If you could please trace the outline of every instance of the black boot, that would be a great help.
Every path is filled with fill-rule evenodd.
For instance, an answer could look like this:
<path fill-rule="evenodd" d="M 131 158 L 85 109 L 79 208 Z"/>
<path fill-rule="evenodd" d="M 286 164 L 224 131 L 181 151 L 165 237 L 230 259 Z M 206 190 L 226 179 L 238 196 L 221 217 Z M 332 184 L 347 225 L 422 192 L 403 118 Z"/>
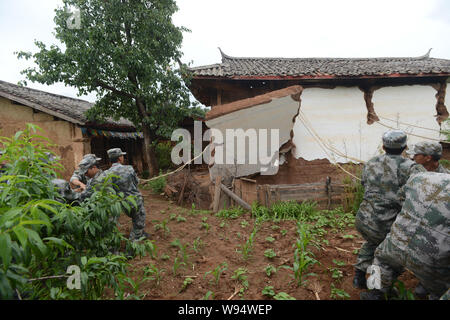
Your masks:
<path fill-rule="evenodd" d="M 365 292 L 361 292 L 360 295 L 360 300 L 385 300 L 385 293 L 380 290 L 374 289 Z"/>
<path fill-rule="evenodd" d="M 363 289 L 367 289 L 367 287 L 365 273 L 364 271 L 357 269 L 355 269 L 355 275 L 353 281 L 353 286 L 356 288 Z"/>

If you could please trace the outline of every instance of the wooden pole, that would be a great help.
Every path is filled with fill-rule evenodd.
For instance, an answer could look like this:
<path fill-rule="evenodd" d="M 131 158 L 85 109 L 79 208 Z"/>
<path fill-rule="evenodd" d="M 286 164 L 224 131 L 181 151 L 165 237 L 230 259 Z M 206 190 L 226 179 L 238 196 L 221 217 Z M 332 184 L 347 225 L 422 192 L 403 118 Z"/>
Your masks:
<path fill-rule="evenodd" d="M 221 183 L 220 184 L 220 189 L 225 193 L 231 198 L 244 208 L 250 211 L 251 211 L 251 206 L 226 187 L 226 186 Z"/>
<path fill-rule="evenodd" d="M 213 212 L 218 212 L 219 206 L 220 196 L 221 188 L 220 187 L 222 178 L 221 176 L 217 176 L 215 180 L 214 196 L 213 203 Z"/>

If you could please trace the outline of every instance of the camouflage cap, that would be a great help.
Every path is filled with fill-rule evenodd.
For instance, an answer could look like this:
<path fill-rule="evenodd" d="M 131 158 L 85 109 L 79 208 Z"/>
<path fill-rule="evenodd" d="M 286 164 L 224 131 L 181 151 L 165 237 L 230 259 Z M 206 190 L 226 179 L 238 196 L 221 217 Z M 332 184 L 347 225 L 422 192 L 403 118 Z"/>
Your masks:
<path fill-rule="evenodd" d="M 83 159 L 88 158 L 90 157 L 95 158 L 96 161 L 99 161 L 103 158 L 99 158 L 94 154 L 87 154 L 83 156 Z"/>
<path fill-rule="evenodd" d="M 83 158 L 79 164 L 79 170 L 81 174 L 85 174 L 92 166 L 97 164 L 97 159 L 99 158 L 94 157 L 90 156 L 92 157 L 87 157 Z"/>
<path fill-rule="evenodd" d="M 406 152 L 408 155 L 413 156 L 417 154 L 436 156 L 440 158 L 442 155 L 442 146 L 441 144 L 437 142 L 427 141 L 423 141 L 416 143 L 411 149 Z"/>
<path fill-rule="evenodd" d="M 385 147 L 393 149 L 399 149 L 406 146 L 406 142 L 407 138 L 406 133 L 400 130 L 392 130 L 384 133 L 382 138 L 383 144 Z"/>
<path fill-rule="evenodd" d="M 115 159 L 121 156 L 126 154 L 126 152 L 121 152 L 123 151 L 119 148 L 112 148 L 107 151 L 108 157 L 111 159 Z"/>

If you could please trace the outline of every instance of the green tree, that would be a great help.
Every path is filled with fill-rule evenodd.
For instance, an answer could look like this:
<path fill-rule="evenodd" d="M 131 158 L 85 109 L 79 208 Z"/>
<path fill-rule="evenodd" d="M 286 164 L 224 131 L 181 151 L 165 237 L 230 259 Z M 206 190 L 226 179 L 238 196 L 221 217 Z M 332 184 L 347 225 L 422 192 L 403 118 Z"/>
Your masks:
<path fill-rule="evenodd" d="M 149 172 L 151 176 L 159 173 L 154 148 L 159 139 L 163 137 L 168 138 L 183 118 L 190 115 L 198 115 L 199 108 L 189 108 L 191 103 L 188 87 L 189 75 L 187 66 L 180 62 L 181 55 L 182 32 L 190 30 L 183 27 L 177 27 L 172 22 L 172 16 L 178 9 L 174 0 L 63 0 L 63 6 L 55 9 L 55 36 L 64 46 L 60 48 L 56 45 L 47 46 L 41 41 L 34 41 L 39 51 L 34 54 L 22 51 L 16 53 L 18 58 L 32 59 L 37 66 L 22 71 L 26 78 L 34 82 L 49 84 L 60 82 L 77 88 L 80 95 L 96 91 L 97 99 L 95 106 L 87 113 L 88 119 L 100 121 L 110 117 L 117 120 L 122 117 L 131 121 L 144 134 L 144 160 L 149 166 Z M 74 24 L 74 12 L 80 12 L 79 24 Z M 70 10 L 75 7 L 78 11 Z"/>

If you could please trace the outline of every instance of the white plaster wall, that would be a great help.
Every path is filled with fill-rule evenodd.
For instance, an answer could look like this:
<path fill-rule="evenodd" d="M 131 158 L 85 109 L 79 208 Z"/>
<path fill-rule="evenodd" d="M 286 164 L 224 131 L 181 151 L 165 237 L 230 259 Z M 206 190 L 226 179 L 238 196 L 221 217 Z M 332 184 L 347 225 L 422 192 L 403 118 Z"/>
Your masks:
<path fill-rule="evenodd" d="M 365 161 L 380 153 L 382 144 L 381 140 L 382 134 L 391 129 L 376 123 L 367 125 L 367 109 L 365 104 L 363 92 L 356 87 L 337 87 L 333 89 L 308 88 L 303 91 L 301 98 L 301 110 L 308 120 L 312 127 L 322 139 L 346 156 Z M 410 134 L 419 135 L 430 138 L 439 139 L 439 127 L 435 119 L 436 90 L 429 86 L 414 85 L 412 86 L 384 87 L 374 91 L 373 98 L 374 108 L 382 123 L 393 128 L 404 130 L 408 135 L 408 145 L 424 139 Z M 347 163 L 353 160 L 341 156 L 328 150 L 328 156 L 297 117 L 294 127 L 294 137 L 293 141 L 296 146 L 294 153 L 295 157 L 310 160 L 326 158 L 333 162 Z M 417 128 L 410 125 L 425 127 L 436 131 Z M 380 117 L 391 119 L 396 121 L 387 120 Z"/>
<path fill-rule="evenodd" d="M 220 130 L 224 139 L 224 159 L 222 163 L 234 163 L 237 157 L 237 141 L 234 145 L 234 153 L 230 145 L 226 143 L 226 129 L 233 129 L 240 128 L 245 131 L 249 129 L 267 129 L 268 142 L 270 139 L 270 129 L 279 129 L 279 146 L 290 140 L 290 133 L 293 126 L 293 120 L 298 111 L 299 102 L 294 100 L 289 96 L 277 99 L 274 99 L 269 103 L 252 107 L 234 112 L 205 122 L 209 128 L 214 128 Z M 216 175 L 218 170 L 226 168 L 236 176 L 243 176 L 255 173 L 261 171 L 261 164 L 251 165 L 249 161 L 249 149 L 246 142 L 246 160 L 244 165 L 239 165 L 215 164 L 210 170 L 212 177 Z M 279 150 L 269 150 L 272 154 Z M 275 174 L 277 170 L 272 173 Z"/>

